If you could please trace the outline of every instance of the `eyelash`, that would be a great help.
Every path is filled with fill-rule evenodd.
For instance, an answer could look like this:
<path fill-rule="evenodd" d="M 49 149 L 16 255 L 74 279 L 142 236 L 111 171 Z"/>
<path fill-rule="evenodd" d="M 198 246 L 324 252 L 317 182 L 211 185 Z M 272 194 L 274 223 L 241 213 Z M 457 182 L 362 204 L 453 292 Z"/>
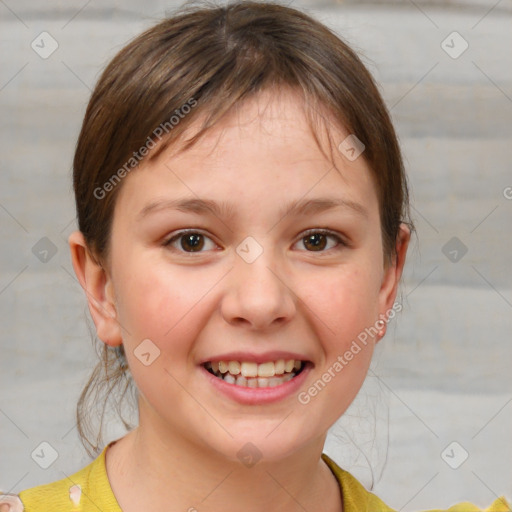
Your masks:
<path fill-rule="evenodd" d="M 333 249 L 339 249 L 344 247 L 348 247 L 349 244 L 334 232 L 323 229 L 309 229 L 301 234 L 299 241 L 302 241 L 309 236 L 313 234 L 317 234 L 324 235 L 335 240 L 337 244 L 336 246 L 326 250 L 316 251 L 310 251 L 306 250 L 303 252 L 310 252 L 314 253 L 316 252 L 323 253 Z M 177 232 L 177 233 L 163 243 L 164 247 L 169 247 L 172 243 L 189 234 L 198 234 L 210 240 L 212 239 L 198 229 L 190 229 Z M 206 251 L 186 251 L 173 248 L 175 251 L 187 254 L 194 254 Z"/>
<path fill-rule="evenodd" d="M 329 230 L 323 229 L 310 229 L 301 234 L 300 241 L 312 234 L 317 234 L 324 235 L 335 240 L 337 244 L 336 246 L 326 250 L 320 251 L 305 251 L 308 252 L 319 252 L 323 253 L 328 251 L 327 250 L 337 249 L 338 250 L 345 247 L 348 247 L 348 243 L 336 233 Z"/>

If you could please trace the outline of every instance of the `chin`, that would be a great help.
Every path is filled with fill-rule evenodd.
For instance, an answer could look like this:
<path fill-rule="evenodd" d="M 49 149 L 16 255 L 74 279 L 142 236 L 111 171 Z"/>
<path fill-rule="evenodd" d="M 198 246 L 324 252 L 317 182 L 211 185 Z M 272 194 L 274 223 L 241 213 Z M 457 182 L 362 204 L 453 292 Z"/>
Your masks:
<path fill-rule="evenodd" d="M 253 424 L 252 428 L 238 428 L 225 425 L 226 429 L 233 437 L 226 440 L 227 435 L 223 435 L 218 444 L 211 438 L 205 440 L 207 445 L 228 460 L 235 462 L 240 462 L 250 468 L 259 462 L 276 463 L 282 461 L 303 449 L 313 442 L 314 437 L 305 424 L 302 433 L 299 425 L 295 425 L 294 432 L 286 425 L 286 421 L 264 421 L 262 424 Z M 323 448 L 323 439 L 319 443 Z"/>

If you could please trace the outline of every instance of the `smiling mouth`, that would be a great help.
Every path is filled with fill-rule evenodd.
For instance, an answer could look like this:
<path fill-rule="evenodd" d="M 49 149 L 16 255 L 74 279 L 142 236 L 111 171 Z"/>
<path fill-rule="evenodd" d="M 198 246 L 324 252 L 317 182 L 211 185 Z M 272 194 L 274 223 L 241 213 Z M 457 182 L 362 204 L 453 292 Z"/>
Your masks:
<path fill-rule="evenodd" d="M 207 371 L 216 377 L 223 380 L 228 383 L 239 386 L 253 388 L 264 388 L 275 387 L 285 383 L 292 379 L 303 371 L 306 362 L 298 360 L 282 360 L 272 361 L 263 363 L 232 361 L 215 361 L 203 363 L 203 366 Z"/>

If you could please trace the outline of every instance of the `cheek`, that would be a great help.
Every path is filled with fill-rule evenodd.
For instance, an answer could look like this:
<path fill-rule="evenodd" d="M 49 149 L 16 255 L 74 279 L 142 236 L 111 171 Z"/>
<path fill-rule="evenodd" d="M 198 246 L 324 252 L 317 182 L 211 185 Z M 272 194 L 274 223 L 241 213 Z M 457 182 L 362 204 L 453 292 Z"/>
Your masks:
<path fill-rule="evenodd" d="M 124 328 L 123 339 L 127 360 L 137 387 L 143 396 L 150 397 L 152 404 L 161 394 L 161 390 L 165 388 L 177 404 L 183 398 L 173 376 L 181 381 L 186 374 L 193 344 L 204 325 L 201 319 L 206 317 L 202 298 L 211 286 L 210 279 L 187 279 L 187 273 L 171 272 L 167 269 L 157 265 L 147 265 L 144 272 L 131 272 L 131 277 L 123 281 L 120 273 L 122 301 L 118 308 L 120 322 Z"/>
<path fill-rule="evenodd" d="M 306 305 L 318 318 L 317 325 L 322 325 L 330 346 L 340 350 L 354 338 L 358 336 L 364 329 L 372 326 L 377 319 L 378 305 L 378 287 L 374 276 L 363 268 L 354 268 L 350 269 L 342 269 L 338 272 L 331 272 L 326 279 L 310 281 L 305 288 Z M 320 281 L 323 285 L 319 286 Z"/>
<path fill-rule="evenodd" d="M 201 319 L 205 314 L 201 313 L 205 296 L 215 283 L 214 276 L 173 269 L 164 264 L 147 264 L 137 270 L 136 266 L 127 262 L 126 269 L 131 270 L 124 275 L 121 271 L 118 276 L 120 300 L 118 306 L 119 321 L 125 329 L 122 341 L 133 348 L 144 339 L 150 339 L 159 347 L 163 356 L 165 347 L 172 345 L 173 354 L 187 348 L 186 340 L 190 339 L 202 329 Z"/>
<path fill-rule="evenodd" d="M 362 271 L 353 270 L 329 280 L 325 287 L 314 295 L 310 294 L 307 305 L 318 317 L 315 323 L 317 330 L 315 334 L 322 344 L 323 358 L 319 363 L 317 378 L 311 381 L 298 395 L 298 402 L 308 407 L 315 407 L 320 410 L 324 423 L 330 426 L 345 412 L 359 391 L 365 379 L 372 357 L 374 346 L 372 327 L 376 320 L 378 294 L 369 274 Z"/>

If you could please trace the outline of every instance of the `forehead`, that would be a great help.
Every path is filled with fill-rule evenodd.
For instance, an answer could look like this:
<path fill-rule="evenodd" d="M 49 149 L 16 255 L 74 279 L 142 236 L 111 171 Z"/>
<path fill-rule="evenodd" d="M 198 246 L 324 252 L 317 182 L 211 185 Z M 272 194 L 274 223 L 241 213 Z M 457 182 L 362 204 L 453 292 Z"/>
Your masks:
<path fill-rule="evenodd" d="M 253 143 L 269 147 L 274 143 L 279 144 L 287 140 L 292 144 L 297 136 L 303 143 L 307 140 L 308 144 L 304 146 L 295 145 L 295 150 L 287 156 L 299 155 L 307 151 L 310 158 L 312 155 L 311 150 L 315 144 L 317 150 L 325 156 L 332 151 L 337 139 L 343 140 L 348 134 L 347 130 L 336 121 L 333 115 L 322 105 L 313 106 L 299 91 L 289 87 L 278 87 L 264 90 L 236 104 L 213 126 L 207 129 L 201 137 L 195 154 L 199 156 L 210 150 L 218 155 L 223 154 L 223 149 L 229 150 L 229 140 L 249 138 L 253 139 L 258 136 Z M 203 119 L 198 119 L 186 129 L 180 138 L 167 153 L 167 157 L 178 156 L 183 145 L 180 141 L 187 140 L 196 134 Z M 195 152 L 191 152 L 189 157 L 193 157 Z"/>
<path fill-rule="evenodd" d="M 314 127 L 308 122 L 303 96 L 292 90 L 266 90 L 239 104 L 216 124 L 207 130 L 195 144 L 186 150 L 182 149 L 183 141 L 193 137 L 201 124 L 201 118 L 189 126 L 182 136 L 152 161 L 145 161 L 128 176 L 118 199 L 128 200 L 131 206 L 143 208 L 150 202 L 170 196 L 208 197 L 233 203 L 248 202 L 279 206 L 291 199 L 296 200 L 316 194 L 323 197 L 329 192 L 349 200 L 363 202 L 371 209 L 377 208 L 377 197 L 370 171 L 363 157 L 350 162 L 336 147 L 350 134 L 342 127 L 338 126 L 326 110 L 315 110 L 316 123 Z"/>

